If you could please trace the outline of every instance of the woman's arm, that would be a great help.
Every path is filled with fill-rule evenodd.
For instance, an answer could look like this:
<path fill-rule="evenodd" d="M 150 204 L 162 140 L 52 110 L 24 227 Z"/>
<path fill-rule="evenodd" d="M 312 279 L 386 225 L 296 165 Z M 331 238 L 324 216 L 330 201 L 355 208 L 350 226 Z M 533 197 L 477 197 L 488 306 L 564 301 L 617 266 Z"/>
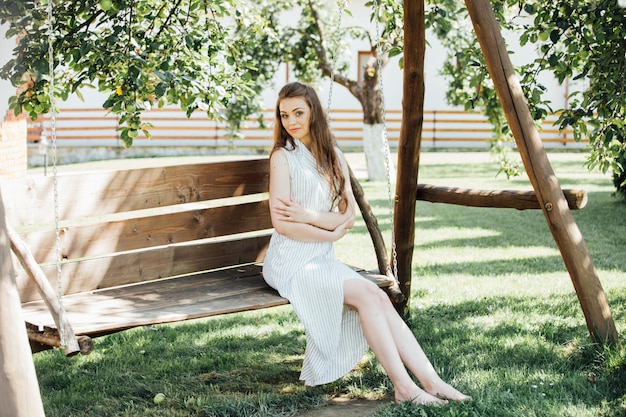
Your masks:
<path fill-rule="evenodd" d="M 327 230 L 334 230 L 338 225 L 347 221 L 352 216 L 349 211 L 340 212 L 334 211 L 316 211 L 305 208 L 291 198 L 288 200 L 278 198 L 280 205 L 274 206 L 275 212 L 281 216 L 282 220 L 307 224 Z"/>
<path fill-rule="evenodd" d="M 273 153 L 270 159 L 270 177 L 269 192 L 270 212 L 272 223 L 276 231 L 295 240 L 307 242 L 336 241 L 345 235 L 349 223 L 348 219 L 341 223 L 336 224 L 333 230 L 328 230 L 309 223 L 297 220 L 293 218 L 289 217 L 289 210 L 286 214 L 283 208 L 285 201 L 291 201 L 290 194 L 290 176 L 288 163 L 283 150 L 278 150 Z M 298 217 L 302 216 L 302 210 L 296 210 Z M 298 206 L 303 210 L 302 206 Z"/>
<path fill-rule="evenodd" d="M 327 211 L 329 212 L 309 210 L 303 207 L 291 198 L 285 198 L 281 196 L 277 196 L 277 204 L 273 207 L 273 211 L 277 214 L 279 219 L 288 222 L 292 222 L 308 224 L 323 229 L 331 231 L 347 222 L 350 229 L 354 222 L 354 213 L 355 201 L 350 183 L 348 166 L 339 150 L 337 150 L 341 164 L 341 168 L 346 179 L 346 191 L 347 201 L 343 201 L 339 203 L 340 211 Z"/>

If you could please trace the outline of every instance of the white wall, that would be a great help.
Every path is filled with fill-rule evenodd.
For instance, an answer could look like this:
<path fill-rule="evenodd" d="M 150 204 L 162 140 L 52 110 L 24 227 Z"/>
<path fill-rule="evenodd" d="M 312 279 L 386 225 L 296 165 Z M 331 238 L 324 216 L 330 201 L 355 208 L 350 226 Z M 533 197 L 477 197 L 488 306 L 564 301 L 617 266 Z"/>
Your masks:
<path fill-rule="evenodd" d="M 12 52 L 15 46 L 15 39 L 6 39 L 6 33 L 9 26 L 7 23 L 0 26 L 0 67 L 2 66 L 10 60 L 12 56 Z M 0 121 L 2 121 L 8 109 L 8 99 L 15 94 L 15 89 L 9 81 L 0 79 Z"/>

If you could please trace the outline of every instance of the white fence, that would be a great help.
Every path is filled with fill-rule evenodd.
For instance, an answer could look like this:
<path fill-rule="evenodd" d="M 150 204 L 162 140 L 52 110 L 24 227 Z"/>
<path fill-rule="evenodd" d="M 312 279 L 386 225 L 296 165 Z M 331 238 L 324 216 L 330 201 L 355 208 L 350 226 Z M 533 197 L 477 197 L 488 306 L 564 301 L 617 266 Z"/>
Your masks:
<path fill-rule="evenodd" d="M 259 126 L 259 121 L 251 119 L 244 123 L 237 137 L 231 137 L 225 124 L 210 120 L 201 112 L 194 112 L 189 119 L 181 109 L 155 109 L 143 114 L 143 121 L 150 123 L 152 140 L 140 135 L 134 142 L 133 146 L 168 146 L 221 147 L 225 146 L 244 147 L 271 147 L 273 133 L 273 110 L 266 110 L 262 118 L 264 126 Z M 492 138 L 492 126 L 482 114 L 454 110 L 425 110 L 421 146 L 435 148 L 485 148 L 488 140 Z M 81 147 L 122 146 L 118 130 L 118 118 L 102 109 L 88 108 L 68 108 L 60 110 L 55 119 L 57 146 Z M 331 127 L 340 145 L 346 148 L 361 148 L 363 121 L 362 110 L 331 110 Z M 545 148 L 582 148 L 586 143 L 575 142 L 571 130 L 560 131 L 553 124 L 557 116 L 552 114 L 538 126 Z M 392 148 L 397 147 L 400 132 L 401 110 L 386 110 L 387 137 Z M 43 135 L 50 137 L 51 122 L 48 116 L 30 124 L 28 137 L 29 143 L 38 143 Z"/>

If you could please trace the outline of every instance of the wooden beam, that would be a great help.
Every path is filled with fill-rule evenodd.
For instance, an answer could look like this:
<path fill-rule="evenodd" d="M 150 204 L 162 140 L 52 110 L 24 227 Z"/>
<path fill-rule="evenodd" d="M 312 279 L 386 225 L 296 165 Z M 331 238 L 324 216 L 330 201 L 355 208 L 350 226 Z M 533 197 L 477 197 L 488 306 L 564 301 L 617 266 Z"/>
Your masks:
<path fill-rule="evenodd" d="M 395 307 L 405 317 L 408 313 L 411 284 L 415 229 L 415 198 L 417 186 L 423 117 L 425 84 L 424 78 L 425 36 L 425 18 L 424 1 L 404 0 L 404 56 L 402 118 L 398 150 L 398 157 L 396 191 L 394 210 L 394 222 L 393 226 L 396 251 L 398 281 L 405 300 Z"/>
<path fill-rule="evenodd" d="M 62 347 L 61 337 L 56 329 L 47 329 L 43 331 L 39 331 L 27 323 L 27 332 L 33 353 L 57 347 Z M 91 337 L 86 335 L 75 337 L 80 348 L 80 353 L 86 355 L 91 353 L 94 348 L 94 343 Z M 36 345 L 36 349 L 32 348 Z"/>
<path fill-rule="evenodd" d="M 61 329 L 62 340 L 58 344 L 64 346 L 65 356 L 71 356 L 79 353 L 81 349 L 66 315 L 57 295 L 46 276 L 33 257 L 28 247 L 21 239 L 18 233 L 8 224 L 6 226 L 12 250 L 24 268 L 30 278 L 35 284 L 38 291 L 48 308 L 58 329 Z"/>
<path fill-rule="evenodd" d="M 386 289 L 387 293 L 396 305 L 402 303 L 404 299 L 404 295 L 401 290 L 393 274 L 387 254 L 386 246 L 379 227 L 378 222 L 374 214 L 362 188 L 358 180 L 355 176 L 351 168 L 349 168 L 350 178 L 354 196 L 370 235 L 374 248 L 377 259 L 377 264 L 380 274 L 388 276 L 395 283 Z"/>
<path fill-rule="evenodd" d="M 45 417 L 35 369 L 22 316 L 19 295 L 16 285 L 15 276 L 10 250 L 9 240 L 6 227 L 4 206 L 0 195 L 0 417 Z"/>
<path fill-rule="evenodd" d="M 540 202 L 549 228 L 556 242 L 573 283 L 581 305 L 589 332 L 594 340 L 600 344 L 618 344 L 618 336 L 608 303 L 596 270 L 581 233 L 569 209 L 560 187 L 559 181 L 553 171 L 546 154 L 523 93 L 519 80 L 514 71 L 492 7 L 489 0 L 465 0 L 478 39 L 490 74 L 531 183 Z"/>
<path fill-rule="evenodd" d="M 534 191 L 506 190 L 482 190 L 466 189 L 455 187 L 445 187 L 426 184 L 419 184 L 417 189 L 416 200 L 425 201 L 433 203 L 443 203 L 474 207 L 497 208 L 510 208 L 519 210 L 538 209 L 542 208 Z M 563 193 L 570 209 L 576 210 L 581 209 L 587 204 L 587 193 L 583 190 L 572 190 L 564 189 Z"/>

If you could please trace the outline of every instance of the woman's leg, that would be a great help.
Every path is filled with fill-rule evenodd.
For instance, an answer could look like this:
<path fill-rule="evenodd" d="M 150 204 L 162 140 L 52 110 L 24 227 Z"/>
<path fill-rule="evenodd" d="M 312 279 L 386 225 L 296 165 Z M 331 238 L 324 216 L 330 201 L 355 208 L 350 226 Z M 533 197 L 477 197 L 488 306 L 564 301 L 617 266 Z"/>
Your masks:
<path fill-rule="evenodd" d="M 390 331 L 392 333 L 399 354 L 404 364 L 417 378 L 426 392 L 439 397 L 456 401 L 463 401 L 471 399 L 452 387 L 444 381 L 443 381 L 434 368 L 410 329 L 396 311 L 388 297 L 382 290 L 379 290 L 383 297 L 383 303 L 384 314 L 387 319 Z"/>
<path fill-rule="evenodd" d="M 346 280 L 344 284 L 344 302 L 358 311 L 363 331 L 369 345 L 389 377 L 394 387 L 396 402 L 407 401 L 413 401 L 420 404 L 429 405 L 444 404 L 445 402 L 419 388 L 410 377 L 403 363 L 398 346 L 396 346 L 396 338 L 390 328 L 382 297 L 378 287 L 365 281 L 357 280 Z M 386 298 L 385 293 L 381 294 Z"/>
<path fill-rule="evenodd" d="M 385 365 L 372 345 L 368 337 L 366 327 L 373 327 L 370 331 L 375 339 L 383 339 L 383 341 L 375 340 L 375 343 L 381 343 L 392 352 L 386 354 L 394 359 L 391 363 L 397 367 L 396 358 L 401 362 L 400 366 L 406 375 L 405 365 L 417 377 L 427 393 L 440 398 L 462 401 L 471 398 L 459 392 L 441 379 L 425 354 L 409 328 L 398 314 L 385 293 L 376 286 L 364 281 L 351 280 L 344 283 L 344 292 L 347 285 L 350 292 L 349 296 L 355 296 L 359 299 L 353 302 L 363 304 L 364 313 L 356 306 L 354 306 L 359 312 L 363 329 L 370 346 L 383 366 L 387 370 Z M 344 293 L 346 304 L 353 305 L 348 301 L 348 296 Z M 390 376 L 395 387 L 394 379 Z M 389 341 L 385 344 L 384 340 Z"/>

